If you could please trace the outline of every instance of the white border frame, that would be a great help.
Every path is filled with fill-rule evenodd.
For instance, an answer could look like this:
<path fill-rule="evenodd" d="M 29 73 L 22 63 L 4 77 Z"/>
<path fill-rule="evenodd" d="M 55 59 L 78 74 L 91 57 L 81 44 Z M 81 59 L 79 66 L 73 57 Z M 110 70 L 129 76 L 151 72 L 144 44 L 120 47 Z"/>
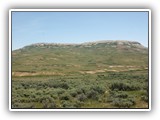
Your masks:
<path fill-rule="evenodd" d="M 151 10 L 149 9 L 10 9 L 9 12 L 9 110 L 12 111 L 150 111 L 151 109 Z M 146 12 L 145 11 L 149 13 L 148 25 L 149 29 L 148 34 L 149 38 L 148 39 L 149 59 L 149 67 L 148 65 L 149 71 L 149 104 L 148 109 L 141 109 L 137 108 L 133 109 L 112 109 L 108 108 L 100 109 L 62 109 L 64 108 L 60 109 L 12 109 L 11 104 L 11 80 L 12 78 L 11 73 L 12 75 L 11 66 L 11 61 L 12 45 L 12 33 L 11 26 L 12 20 L 11 16 L 12 12 L 16 12 L 14 11 L 36 11 L 46 11 L 44 12 L 51 11 L 55 12 L 58 11 L 68 11 L 66 12 L 75 11 L 75 12 L 82 11 L 88 11 L 86 12 L 95 11 L 107 11 L 105 12 L 113 11 L 117 11 L 126 12 L 124 11 L 131 12 L 142 11 Z"/>

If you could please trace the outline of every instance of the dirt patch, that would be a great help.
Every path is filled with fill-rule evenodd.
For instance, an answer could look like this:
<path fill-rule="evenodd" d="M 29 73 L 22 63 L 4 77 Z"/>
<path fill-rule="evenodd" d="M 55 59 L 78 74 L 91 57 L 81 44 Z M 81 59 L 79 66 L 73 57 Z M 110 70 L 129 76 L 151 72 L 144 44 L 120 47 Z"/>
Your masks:
<path fill-rule="evenodd" d="M 88 71 L 79 71 L 80 73 L 84 74 L 88 73 L 86 74 L 93 74 L 107 72 L 126 72 L 124 71 L 128 72 L 126 71 L 137 70 L 141 70 L 141 66 L 128 66 L 116 65 L 114 66 L 109 66 L 108 69 L 96 70 L 94 70 L 90 71 L 92 70 Z M 145 69 L 147 69 L 146 67 Z"/>
<path fill-rule="evenodd" d="M 101 73 L 106 71 L 104 70 L 95 70 L 93 71 L 80 71 L 80 73 L 85 74 L 85 73 L 90 74 Z"/>
<path fill-rule="evenodd" d="M 116 65 L 112 65 L 114 66 L 109 66 L 109 68 L 133 68 L 142 67 L 140 66 L 128 66 Z"/>
<path fill-rule="evenodd" d="M 33 72 L 35 73 L 27 72 L 12 72 L 12 76 L 20 76 L 18 77 L 25 76 L 32 76 L 45 75 L 64 75 L 66 74 L 52 72 Z"/>
<path fill-rule="evenodd" d="M 116 65 L 114 66 L 109 66 L 109 68 L 121 68 L 126 66 Z"/>

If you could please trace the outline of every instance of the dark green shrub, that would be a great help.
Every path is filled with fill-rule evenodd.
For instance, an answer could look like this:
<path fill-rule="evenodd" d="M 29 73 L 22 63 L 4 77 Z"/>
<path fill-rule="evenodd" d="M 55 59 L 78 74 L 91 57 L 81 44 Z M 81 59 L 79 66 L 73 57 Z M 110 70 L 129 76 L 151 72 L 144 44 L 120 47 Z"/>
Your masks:
<path fill-rule="evenodd" d="M 77 93 L 75 90 L 74 91 L 70 91 L 70 95 L 73 97 L 76 97 Z"/>
<path fill-rule="evenodd" d="M 114 82 L 116 83 L 112 83 L 109 88 L 112 90 L 126 91 L 139 90 L 140 89 L 139 85 L 134 85 L 126 83 L 118 82 Z"/>
<path fill-rule="evenodd" d="M 77 90 L 77 94 L 79 94 L 83 93 L 83 92 L 82 88 L 77 88 L 76 92 Z"/>
<path fill-rule="evenodd" d="M 69 100 L 71 96 L 67 93 L 65 93 L 61 95 L 60 98 L 62 100 Z"/>
<path fill-rule="evenodd" d="M 93 90 L 89 91 L 86 95 L 87 95 L 87 98 L 95 100 L 99 99 L 98 98 L 98 92 Z"/>
<path fill-rule="evenodd" d="M 57 99 L 58 97 L 58 95 L 56 94 L 51 94 L 51 96 L 53 99 Z"/>
<path fill-rule="evenodd" d="M 127 98 L 128 96 L 129 95 L 125 92 L 118 91 L 114 93 L 114 97 L 121 98 Z"/>
<path fill-rule="evenodd" d="M 94 89 L 93 90 L 98 92 L 99 94 L 103 94 L 105 92 L 105 88 L 101 86 L 94 86 L 90 89 Z"/>

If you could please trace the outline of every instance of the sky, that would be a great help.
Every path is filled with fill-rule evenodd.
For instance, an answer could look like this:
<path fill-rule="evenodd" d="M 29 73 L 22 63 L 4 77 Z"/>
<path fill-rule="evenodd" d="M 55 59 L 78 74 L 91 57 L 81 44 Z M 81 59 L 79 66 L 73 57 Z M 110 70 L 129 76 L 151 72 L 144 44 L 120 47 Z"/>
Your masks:
<path fill-rule="evenodd" d="M 144 46 L 148 47 L 148 12 L 92 12 L 27 12 L 13 11 L 12 14 L 12 50 L 18 49 L 30 44 L 39 43 L 79 43 L 96 41 L 103 40 L 127 40 L 140 42 Z"/>

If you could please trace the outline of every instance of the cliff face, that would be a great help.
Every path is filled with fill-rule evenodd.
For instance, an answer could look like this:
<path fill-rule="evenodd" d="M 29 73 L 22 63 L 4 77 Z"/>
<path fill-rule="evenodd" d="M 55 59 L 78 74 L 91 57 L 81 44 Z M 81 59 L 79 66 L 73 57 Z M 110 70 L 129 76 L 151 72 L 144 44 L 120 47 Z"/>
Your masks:
<path fill-rule="evenodd" d="M 37 47 L 50 46 L 92 46 L 100 44 L 113 45 L 124 45 L 128 46 L 143 47 L 141 48 L 145 47 L 138 42 L 134 41 L 117 40 L 113 41 L 115 40 L 105 40 L 103 41 L 99 41 L 91 42 L 87 42 L 79 44 L 73 44 L 69 43 L 71 44 L 67 43 L 39 43 L 28 45 L 31 46 Z M 27 45 L 26 47 L 28 47 Z"/>

